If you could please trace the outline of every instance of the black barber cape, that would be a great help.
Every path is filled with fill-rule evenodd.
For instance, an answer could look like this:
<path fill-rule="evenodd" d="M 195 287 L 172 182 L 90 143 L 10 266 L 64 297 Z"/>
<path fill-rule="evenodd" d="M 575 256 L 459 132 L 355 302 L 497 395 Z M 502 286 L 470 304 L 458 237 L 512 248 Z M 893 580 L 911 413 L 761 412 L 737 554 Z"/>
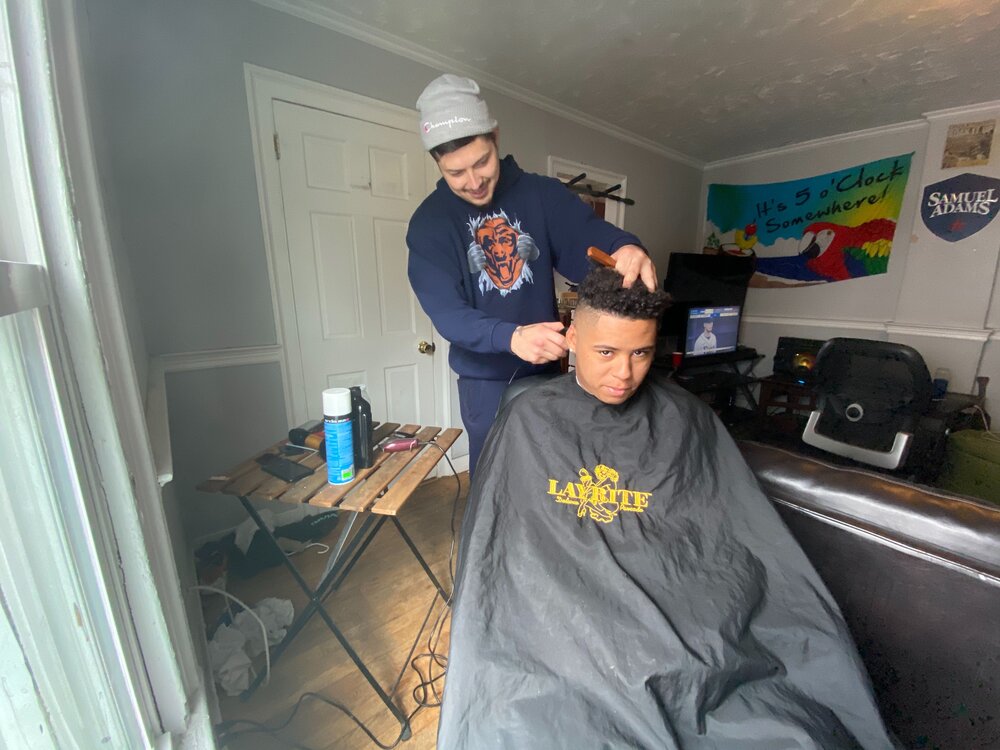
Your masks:
<path fill-rule="evenodd" d="M 708 407 L 670 382 L 648 380 L 630 401 L 620 406 L 605 405 L 581 389 L 569 374 L 522 393 L 498 418 L 484 449 L 471 490 L 460 544 L 449 661 L 438 738 L 440 750 L 503 748 L 655 748 L 771 750 L 798 748 L 891 748 L 862 665 L 835 602 L 761 490 L 730 437 Z"/>

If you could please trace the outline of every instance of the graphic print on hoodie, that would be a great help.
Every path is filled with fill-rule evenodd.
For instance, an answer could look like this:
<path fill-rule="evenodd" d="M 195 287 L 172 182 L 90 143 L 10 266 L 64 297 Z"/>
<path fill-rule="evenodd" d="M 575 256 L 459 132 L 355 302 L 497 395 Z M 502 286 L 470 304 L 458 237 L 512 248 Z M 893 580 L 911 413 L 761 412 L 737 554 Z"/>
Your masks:
<path fill-rule="evenodd" d="M 503 298 L 526 283 L 534 283 L 530 262 L 538 258 L 539 251 L 531 235 L 521 229 L 520 221 L 516 219 L 511 220 L 503 209 L 495 213 L 470 217 L 467 225 L 471 236 L 468 252 L 470 273 L 478 274 L 478 288 L 484 297 L 490 290 L 497 290 Z"/>

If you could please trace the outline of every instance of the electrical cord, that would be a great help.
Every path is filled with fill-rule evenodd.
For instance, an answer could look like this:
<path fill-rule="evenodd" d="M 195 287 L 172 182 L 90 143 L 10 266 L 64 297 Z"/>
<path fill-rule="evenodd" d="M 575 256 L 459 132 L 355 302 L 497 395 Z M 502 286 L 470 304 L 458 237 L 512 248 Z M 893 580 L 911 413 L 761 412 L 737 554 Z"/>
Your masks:
<path fill-rule="evenodd" d="M 1000 442 L 1000 436 L 991 431 L 989 420 L 987 419 L 987 415 L 983 408 L 977 404 L 971 406 L 974 410 L 978 411 L 983 422 L 986 433 L 986 439 Z"/>
<path fill-rule="evenodd" d="M 284 746 L 300 750 L 312 750 L 305 745 L 290 742 L 276 733 L 289 726 L 306 700 L 311 699 L 319 701 L 339 710 L 344 714 L 368 736 L 370 740 L 382 750 L 393 750 L 403 741 L 403 737 L 413 718 L 421 709 L 440 705 L 440 701 L 433 703 L 421 699 L 419 693 L 426 697 L 427 686 L 431 685 L 444 677 L 444 672 L 432 678 L 429 673 L 426 679 L 415 662 L 426 655 L 422 654 L 410 659 L 418 644 L 438 598 L 436 590 L 433 599 L 404 663 L 404 673 L 407 661 L 417 674 L 420 681 L 413 691 L 416 707 L 406 718 L 406 725 L 400 728 L 400 733 L 391 744 L 382 743 L 365 724 L 346 706 L 315 692 L 306 692 L 300 695 L 288 716 L 281 722 L 275 725 L 268 725 L 246 719 L 237 719 L 216 725 L 219 747 L 224 748 L 233 740 L 244 735 L 256 733 L 266 734 L 281 742 Z M 432 660 L 447 659 L 434 653 L 428 641 Z M 402 677 L 401 673 L 390 693 L 394 692 Z M 233 729 L 240 726 L 248 726 L 244 729 Z"/>
<path fill-rule="evenodd" d="M 439 654 L 437 650 L 444 626 L 450 614 L 450 598 L 439 614 L 437 619 L 428 636 L 427 651 L 419 655 L 412 660 L 410 666 L 421 677 L 421 681 L 414 687 L 412 694 L 414 701 L 418 707 L 432 708 L 441 706 L 442 696 L 438 692 L 437 683 L 446 676 L 448 659 L 445 655 Z M 427 678 L 423 677 L 417 662 L 422 659 L 427 659 Z M 435 665 L 441 670 L 439 674 L 432 676 Z M 429 698 L 427 692 L 429 688 L 434 699 Z"/>
<path fill-rule="evenodd" d="M 310 691 L 301 694 L 286 719 L 275 725 L 266 725 L 246 719 L 240 719 L 222 723 L 216 726 L 222 733 L 218 738 L 219 748 L 224 748 L 233 740 L 241 736 L 254 733 L 264 733 L 280 741 L 287 747 L 291 747 L 297 750 L 312 750 L 307 746 L 286 740 L 277 733 L 289 726 L 307 699 L 315 700 L 337 709 L 346 715 L 382 750 L 391 750 L 400 744 L 406 729 L 401 727 L 399 736 L 392 744 L 381 743 L 370 729 L 345 706 L 318 693 Z M 422 706 L 418 706 L 407 718 L 406 727 Z M 231 727 L 247 724 L 250 728 L 235 730 Z"/>
<path fill-rule="evenodd" d="M 442 448 L 439 444 L 433 441 L 421 441 L 421 445 L 428 445 L 437 449 L 441 452 L 451 471 L 456 481 L 456 492 L 453 500 L 453 504 L 450 522 L 451 536 L 451 543 L 448 557 L 450 582 L 452 586 L 452 597 L 454 593 L 455 576 L 454 565 L 454 556 L 456 545 L 457 534 L 455 526 L 458 502 L 461 494 L 461 481 L 455 468 L 445 449 Z M 446 604 L 450 607 L 451 599 L 450 596 Z"/>
<path fill-rule="evenodd" d="M 452 592 L 446 601 L 428 635 L 427 650 L 410 660 L 410 666 L 417 674 L 421 681 L 413 688 L 412 696 L 417 708 L 431 708 L 440 706 L 442 697 L 436 686 L 447 674 L 447 656 L 438 653 L 437 648 L 450 612 L 455 586 L 455 554 L 457 539 L 456 523 L 458 502 L 461 494 L 461 481 L 445 449 L 433 441 L 421 441 L 420 445 L 432 446 L 441 452 L 449 467 L 456 481 L 456 489 L 452 504 L 452 510 L 450 522 L 451 542 L 448 555 L 449 577 Z M 418 662 L 427 659 L 427 676 L 422 675 Z M 433 675 L 435 665 L 441 670 L 439 674 Z M 436 596 L 432 603 L 431 612 L 436 601 Z M 429 699 L 428 688 L 433 698 Z M 423 631 L 422 627 L 417 639 Z"/>
<path fill-rule="evenodd" d="M 392 744 L 383 744 L 362 721 L 345 706 L 320 694 L 311 691 L 301 694 L 285 720 L 276 725 L 267 725 L 244 718 L 216 724 L 219 747 L 223 748 L 235 738 L 252 733 L 264 733 L 281 742 L 284 746 L 298 750 L 312 750 L 305 745 L 289 742 L 276 733 L 289 726 L 307 699 L 317 700 L 339 710 L 354 722 L 380 750 L 392 750 L 400 744 L 413 719 L 421 709 L 440 707 L 442 696 L 438 690 L 438 684 L 447 674 L 447 657 L 437 652 L 445 624 L 449 615 L 455 587 L 455 555 L 457 536 L 456 524 L 458 502 L 461 495 L 461 480 L 446 450 L 433 440 L 417 442 L 421 446 L 432 446 L 441 451 L 457 483 L 450 520 L 451 540 L 448 557 L 448 566 L 451 592 L 428 634 L 427 651 L 413 656 L 436 604 L 439 592 L 435 592 L 421 626 L 404 662 L 404 666 L 391 692 L 395 692 L 408 665 L 418 675 L 418 683 L 411 692 L 416 707 L 406 718 L 406 723 Z M 427 659 L 426 677 L 418 663 Z M 433 674 L 435 666 L 441 670 L 437 675 Z M 233 729 L 239 726 L 247 726 L 247 729 Z M 268 674 L 270 669 L 268 656 Z"/>

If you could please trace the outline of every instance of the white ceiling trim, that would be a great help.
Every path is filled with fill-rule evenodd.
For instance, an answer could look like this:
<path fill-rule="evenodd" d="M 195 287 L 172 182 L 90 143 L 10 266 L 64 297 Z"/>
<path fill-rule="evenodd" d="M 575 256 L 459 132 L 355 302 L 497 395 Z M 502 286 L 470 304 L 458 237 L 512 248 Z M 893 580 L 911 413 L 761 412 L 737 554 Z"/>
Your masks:
<path fill-rule="evenodd" d="M 397 36 L 358 21 L 310 0 L 252 0 L 257 4 L 285 13 L 351 37 L 443 72 L 460 73 L 474 78 L 482 85 L 542 110 L 694 168 L 701 169 L 705 166 L 704 162 L 669 148 L 657 142 L 569 107 L 555 103 L 527 89 Z"/>
<path fill-rule="evenodd" d="M 897 133 L 902 133 L 929 127 L 928 122 L 924 120 L 914 120 L 905 122 L 845 133 L 779 147 L 746 155 L 738 156 L 716 161 L 706 164 L 704 168 L 706 172 L 719 168 L 767 158 L 777 155 L 786 155 L 823 146 L 833 145 L 868 137 Z"/>

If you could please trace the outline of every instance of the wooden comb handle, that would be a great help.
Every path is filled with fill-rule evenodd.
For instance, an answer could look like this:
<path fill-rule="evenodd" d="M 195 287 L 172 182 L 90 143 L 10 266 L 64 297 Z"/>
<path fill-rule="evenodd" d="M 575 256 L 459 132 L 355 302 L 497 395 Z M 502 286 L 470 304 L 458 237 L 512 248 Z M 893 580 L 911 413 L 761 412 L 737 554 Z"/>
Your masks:
<path fill-rule="evenodd" d="M 587 255 L 589 259 L 600 265 L 611 268 L 615 268 L 615 261 L 612 257 L 596 247 L 592 246 L 587 249 Z"/>

